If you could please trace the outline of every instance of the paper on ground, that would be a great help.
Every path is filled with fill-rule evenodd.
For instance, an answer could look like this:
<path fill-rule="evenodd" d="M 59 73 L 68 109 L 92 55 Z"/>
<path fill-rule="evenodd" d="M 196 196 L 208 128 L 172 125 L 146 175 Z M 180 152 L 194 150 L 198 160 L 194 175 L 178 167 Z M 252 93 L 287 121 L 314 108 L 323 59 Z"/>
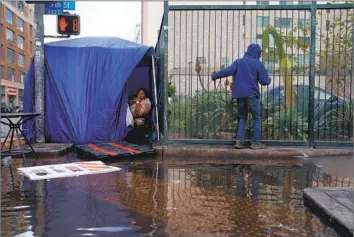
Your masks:
<path fill-rule="evenodd" d="M 29 167 L 18 168 L 19 171 L 30 179 L 33 180 L 40 180 L 56 178 L 71 177 L 85 175 L 105 173 L 119 171 L 121 170 L 121 168 L 109 166 L 100 161 L 90 161 L 88 162 L 77 162 L 73 163 L 49 165 Z"/>

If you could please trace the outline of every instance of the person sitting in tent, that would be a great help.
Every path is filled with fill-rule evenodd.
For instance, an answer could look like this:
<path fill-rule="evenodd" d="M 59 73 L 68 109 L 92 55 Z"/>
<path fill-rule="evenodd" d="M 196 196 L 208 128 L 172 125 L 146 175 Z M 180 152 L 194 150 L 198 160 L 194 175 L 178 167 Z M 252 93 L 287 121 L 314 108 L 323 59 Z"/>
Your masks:
<path fill-rule="evenodd" d="M 141 144 L 146 143 L 146 137 L 145 137 L 148 131 L 148 129 L 147 131 L 149 125 L 147 119 L 148 119 L 148 115 L 151 109 L 151 101 L 150 101 L 148 92 L 145 88 L 141 88 L 130 102 L 129 104 L 131 112 L 133 116 L 134 120 L 134 129 L 127 133 L 126 140 L 129 142 L 137 144 Z"/>

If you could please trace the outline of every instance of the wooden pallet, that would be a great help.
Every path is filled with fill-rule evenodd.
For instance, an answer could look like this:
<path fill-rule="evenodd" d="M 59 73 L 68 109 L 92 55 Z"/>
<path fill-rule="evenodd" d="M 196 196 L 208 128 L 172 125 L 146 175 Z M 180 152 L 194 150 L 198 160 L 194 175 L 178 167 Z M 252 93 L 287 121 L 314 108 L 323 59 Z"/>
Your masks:
<path fill-rule="evenodd" d="M 125 142 L 111 142 L 107 143 L 94 143 L 82 145 L 75 145 L 76 148 L 79 155 L 82 156 L 94 157 L 100 159 L 112 157 L 140 156 L 143 155 L 155 154 L 156 150 L 154 149 Z"/>

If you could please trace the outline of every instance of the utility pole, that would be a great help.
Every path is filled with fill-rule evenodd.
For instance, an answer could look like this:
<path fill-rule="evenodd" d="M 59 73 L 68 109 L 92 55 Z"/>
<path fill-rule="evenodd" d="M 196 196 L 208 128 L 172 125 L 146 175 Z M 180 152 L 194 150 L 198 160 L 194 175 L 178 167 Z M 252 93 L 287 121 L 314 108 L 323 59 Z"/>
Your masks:
<path fill-rule="evenodd" d="M 35 12 L 35 45 L 34 66 L 35 70 L 34 95 L 34 104 L 35 112 L 41 114 L 35 118 L 35 141 L 39 143 L 41 142 L 45 142 L 44 130 L 45 128 L 45 119 L 44 115 L 45 105 L 45 99 L 44 95 L 45 85 L 45 79 L 44 75 L 45 71 L 44 60 L 44 22 L 43 18 L 44 12 L 44 4 L 38 2 L 34 4 Z"/>

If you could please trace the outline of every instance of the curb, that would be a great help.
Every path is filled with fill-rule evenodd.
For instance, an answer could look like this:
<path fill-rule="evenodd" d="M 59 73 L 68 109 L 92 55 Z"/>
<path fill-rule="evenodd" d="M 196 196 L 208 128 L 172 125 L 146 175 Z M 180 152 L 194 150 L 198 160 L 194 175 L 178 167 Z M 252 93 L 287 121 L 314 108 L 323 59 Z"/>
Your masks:
<path fill-rule="evenodd" d="M 156 150 L 159 156 L 186 157 L 202 157 L 235 158 L 275 158 L 273 159 L 282 158 L 298 158 L 303 159 L 311 157 L 348 156 L 353 156 L 353 149 L 322 149 L 300 148 L 278 148 L 274 147 L 266 149 L 260 150 L 242 149 L 238 150 L 233 148 L 233 146 L 205 146 L 197 145 L 195 146 L 158 146 L 154 147 Z"/>

